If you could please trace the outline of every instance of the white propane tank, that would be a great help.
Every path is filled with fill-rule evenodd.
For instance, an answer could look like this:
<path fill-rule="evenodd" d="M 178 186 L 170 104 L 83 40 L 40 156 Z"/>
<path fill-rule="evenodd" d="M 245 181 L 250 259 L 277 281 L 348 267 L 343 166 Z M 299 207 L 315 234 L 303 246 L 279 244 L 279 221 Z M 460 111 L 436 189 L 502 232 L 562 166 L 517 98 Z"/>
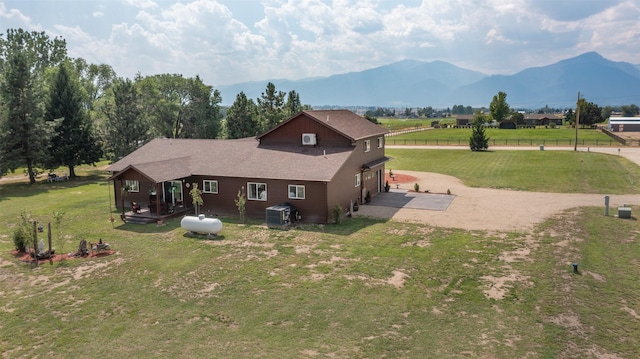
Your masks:
<path fill-rule="evenodd" d="M 215 235 L 222 230 L 222 223 L 219 219 L 215 218 L 207 218 L 201 213 L 198 217 L 192 216 L 185 216 L 181 221 L 181 228 L 196 233 L 203 233 L 211 235 Z"/>

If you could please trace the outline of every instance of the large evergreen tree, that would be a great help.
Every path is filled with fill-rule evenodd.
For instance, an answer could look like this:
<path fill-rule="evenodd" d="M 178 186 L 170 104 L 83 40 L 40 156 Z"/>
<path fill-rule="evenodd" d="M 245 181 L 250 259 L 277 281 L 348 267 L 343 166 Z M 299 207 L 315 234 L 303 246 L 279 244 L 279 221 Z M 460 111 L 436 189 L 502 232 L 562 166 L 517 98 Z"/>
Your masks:
<path fill-rule="evenodd" d="M 48 139 L 48 134 L 43 119 L 42 108 L 39 103 L 40 95 L 38 88 L 34 83 L 36 76 L 31 72 L 27 55 L 23 52 L 16 52 L 9 55 L 3 65 L 3 75 L 0 82 L 0 97 L 5 105 L 4 118 L 0 119 L 0 174 L 4 174 L 8 171 L 14 171 L 17 167 L 25 166 L 30 184 L 35 184 L 38 173 L 38 167 L 42 166 L 46 159 L 46 150 Z"/>
<path fill-rule="evenodd" d="M 253 100 L 247 98 L 243 91 L 236 96 L 236 99 L 232 105 L 227 111 L 226 122 L 226 130 L 228 138 L 241 138 L 255 136 L 259 131 L 257 115 L 257 107 Z"/>
<path fill-rule="evenodd" d="M 285 93 L 281 91 L 276 91 L 274 83 L 268 82 L 266 89 L 257 100 L 258 104 L 260 118 L 259 120 L 261 127 L 261 131 L 269 130 L 281 122 L 285 117 L 284 105 L 285 97 Z"/>
<path fill-rule="evenodd" d="M 0 102 L 3 108 L 0 112 L 0 175 L 20 167 L 26 167 L 30 183 L 34 183 L 40 166 L 44 163 L 48 139 L 48 135 L 43 118 L 43 88 L 45 71 L 52 66 L 56 66 L 66 58 L 66 44 L 64 40 L 59 38 L 51 39 L 43 32 L 27 32 L 21 29 L 9 29 L 5 38 L 0 33 Z"/>
<path fill-rule="evenodd" d="M 284 106 L 285 117 L 290 117 L 295 115 L 303 110 L 304 108 L 301 102 L 299 94 L 293 90 L 288 93 L 286 102 Z"/>
<path fill-rule="evenodd" d="M 92 123 L 84 107 L 85 102 L 77 77 L 72 76 L 73 72 L 69 70 L 70 64 L 61 63 L 58 67 L 58 71 L 50 88 L 49 100 L 45 116 L 46 120 L 53 123 L 54 132 L 50 142 L 48 151 L 49 155 L 48 167 L 53 168 L 63 165 L 68 167 L 70 177 L 75 178 L 75 167 L 82 164 L 92 164 L 100 160 L 103 153 L 94 133 Z"/>

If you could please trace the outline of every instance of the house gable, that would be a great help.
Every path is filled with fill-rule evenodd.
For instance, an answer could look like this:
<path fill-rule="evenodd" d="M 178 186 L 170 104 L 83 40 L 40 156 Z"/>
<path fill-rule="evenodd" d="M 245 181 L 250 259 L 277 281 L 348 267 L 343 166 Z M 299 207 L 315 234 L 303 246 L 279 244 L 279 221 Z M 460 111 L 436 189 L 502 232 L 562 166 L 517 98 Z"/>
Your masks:
<path fill-rule="evenodd" d="M 303 113 L 297 116 L 259 137 L 260 145 L 272 145 L 276 146 L 280 145 L 291 146 L 310 146 L 303 144 L 303 134 L 310 134 L 316 137 L 312 146 L 331 147 L 350 147 L 352 144 L 352 140 L 346 136 L 306 115 Z"/>
<path fill-rule="evenodd" d="M 303 146 L 303 134 L 310 134 L 316 137 L 312 146 L 329 147 L 345 147 L 354 146 L 357 141 L 376 136 L 384 136 L 387 130 L 347 110 L 317 110 L 315 111 L 304 111 L 296 115 L 257 137 L 262 145 L 278 145 Z"/>

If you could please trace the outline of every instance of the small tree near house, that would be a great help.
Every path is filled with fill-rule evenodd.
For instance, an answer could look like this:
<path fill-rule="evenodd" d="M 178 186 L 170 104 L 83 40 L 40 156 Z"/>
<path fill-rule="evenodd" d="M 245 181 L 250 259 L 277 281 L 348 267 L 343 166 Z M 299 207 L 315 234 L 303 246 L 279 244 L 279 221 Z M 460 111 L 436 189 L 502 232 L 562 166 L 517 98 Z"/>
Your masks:
<path fill-rule="evenodd" d="M 238 192 L 236 201 L 235 202 L 237 208 L 240 216 L 240 220 L 243 224 L 245 222 L 246 200 L 246 198 L 244 190 L 244 185 Z"/>
<path fill-rule="evenodd" d="M 485 151 L 489 148 L 488 144 L 489 138 L 486 136 L 484 127 L 485 119 L 484 115 L 478 113 L 475 116 L 472 125 L 472 134 L 470 138 L 469 144 L 472 151 Z"/>
<path fill-rule="evenodd" d="M 203 203 L 202 194 L 202 190 L 199 189 L 197 183 L 192 183 L 192 188 L 189 192 L 189 193 L 192 198 L 192 203 L 194 207 L 196 216 L 198 216 L 199 212 L 199 208 Z"/>

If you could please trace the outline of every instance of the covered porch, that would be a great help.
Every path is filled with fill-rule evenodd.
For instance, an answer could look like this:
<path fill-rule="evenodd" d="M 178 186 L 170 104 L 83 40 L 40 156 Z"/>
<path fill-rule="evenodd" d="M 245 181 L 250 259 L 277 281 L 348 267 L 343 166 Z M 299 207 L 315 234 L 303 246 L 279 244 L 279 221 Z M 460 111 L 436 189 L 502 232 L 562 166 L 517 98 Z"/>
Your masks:
<path fill-rule="evenodd" d="M 190 184 L 186 179 L 191 175 L 187 172 L 178 170 L 166 171 L 166 164 L 160 165 L 151 163 L 140 166 L 131 165 L 112 175 L 115 202 L 122 220 L 129 223 L 151 223 L 170 218 L 181 216 L 192 210 L 186 200 Z"/>

